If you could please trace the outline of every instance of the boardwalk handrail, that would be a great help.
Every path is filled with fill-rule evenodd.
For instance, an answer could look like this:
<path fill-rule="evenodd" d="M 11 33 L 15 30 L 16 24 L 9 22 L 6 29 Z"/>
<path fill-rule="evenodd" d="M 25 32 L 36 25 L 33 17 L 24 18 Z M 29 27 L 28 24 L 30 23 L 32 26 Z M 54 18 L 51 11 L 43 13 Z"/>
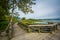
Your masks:
<path fill-rule="evenodd" d="M 39 25 L 40 24 L 34 25 L 29 25 L 28 27 L 36 26 L 40 27 L 41 26 L 53 26 L 58 24 L 56 23 L 52 24 L 44 25 L 43 24 Z"/>

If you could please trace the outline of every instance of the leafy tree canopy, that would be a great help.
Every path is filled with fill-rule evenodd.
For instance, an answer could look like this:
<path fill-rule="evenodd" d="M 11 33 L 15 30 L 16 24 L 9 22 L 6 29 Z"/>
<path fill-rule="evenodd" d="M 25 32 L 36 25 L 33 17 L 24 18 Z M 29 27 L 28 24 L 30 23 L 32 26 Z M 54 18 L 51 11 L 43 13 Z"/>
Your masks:
<path fill-rule="evenodd" d="M 36 4 L 34 2 L 35 0 L 11 0 L 9 1 L 10 5 L 10 8 L 13 8 L 12 4 L 13 6 L 13 1 L 14 1 L 14 8 L 18 7 L 18 9 L 22 11 L 24 13 L 28 13 L 29 12 L 33 13 L 32 8 L 31 10 L 32 7 L 31 6 Z"/>

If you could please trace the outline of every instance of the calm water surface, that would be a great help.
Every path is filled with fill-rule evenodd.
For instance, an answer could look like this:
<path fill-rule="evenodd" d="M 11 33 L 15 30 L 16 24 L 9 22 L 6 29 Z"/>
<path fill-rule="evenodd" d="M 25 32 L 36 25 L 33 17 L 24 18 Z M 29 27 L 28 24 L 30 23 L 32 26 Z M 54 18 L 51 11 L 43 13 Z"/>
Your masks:
<path fill-rule="evenodd" d="M 60 20 L 44 20 L 47 22 L 55 22 L 60 23 Z"/>
<path fill-rule="evenodd" d="M 41 22 L 36 22 L 33 24 L 48 24 L 48 22 L 53 22 L 60 23 L 60 20 L 44 20 Z"/>

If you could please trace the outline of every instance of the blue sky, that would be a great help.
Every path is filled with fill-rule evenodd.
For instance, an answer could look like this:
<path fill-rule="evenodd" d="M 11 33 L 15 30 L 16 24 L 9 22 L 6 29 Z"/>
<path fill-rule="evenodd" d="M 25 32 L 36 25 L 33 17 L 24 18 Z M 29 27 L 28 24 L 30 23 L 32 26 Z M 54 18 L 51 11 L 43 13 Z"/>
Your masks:
<path fill-rule="evenodd" d="M 28 19 L 30 18 L 39 19 L 51 19 L 56 18 L 60 18 L 60 3 L 59 5 L 60 0 L 36 0 L 35 3 L 36 1 L 36 5 L 33 5 L 32 8 L 34 12 L 33 14 L 29 13 L 28 14 L 24 14 L 24 13 L 16 9 L 16 11 L 21 15 L 19 16 L 20 18 L 24 17 Z"/>

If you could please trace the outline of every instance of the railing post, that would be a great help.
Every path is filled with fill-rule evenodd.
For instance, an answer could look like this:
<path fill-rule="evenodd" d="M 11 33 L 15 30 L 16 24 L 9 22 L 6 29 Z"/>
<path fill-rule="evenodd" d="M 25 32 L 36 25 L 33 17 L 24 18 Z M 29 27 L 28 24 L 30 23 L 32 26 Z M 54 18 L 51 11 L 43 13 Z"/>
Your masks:
<path fill-rule="evenodd" d="M 40 32 L 40 26 L 39 28 L 39 34 Z"/>

